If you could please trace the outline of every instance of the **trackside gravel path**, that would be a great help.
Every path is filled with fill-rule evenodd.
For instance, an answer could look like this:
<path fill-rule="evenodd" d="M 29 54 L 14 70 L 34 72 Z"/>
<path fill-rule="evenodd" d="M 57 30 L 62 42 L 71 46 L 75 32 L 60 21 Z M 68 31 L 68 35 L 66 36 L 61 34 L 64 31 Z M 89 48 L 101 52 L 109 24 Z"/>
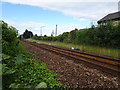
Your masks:
<path fill-rule="evenodd" d="M 76 62 L 70 58 L 67 58 L 63 56 L 55 54 L 55 53 L 47 51 L 31 45 L 26 43 L 27 42 L 22 42 L 27 50 L 28 51 L 35 54 L 37 56 L 33 57 L 37 60 L 41 60 L 44 61 L 47 65 L 48 68 L 53 71 L 57 73 L 59 75 L 56 78 L 61 81 L 64 85 L 66 85 L 70 88 L 118 88 L 118 87 L 120 84 L 119 80 L 118 82 L 118 77 L 113 77 L 115 76 L 108 75 L 96 69 L 92 68 L 86 66 L 85 64 Z"/>

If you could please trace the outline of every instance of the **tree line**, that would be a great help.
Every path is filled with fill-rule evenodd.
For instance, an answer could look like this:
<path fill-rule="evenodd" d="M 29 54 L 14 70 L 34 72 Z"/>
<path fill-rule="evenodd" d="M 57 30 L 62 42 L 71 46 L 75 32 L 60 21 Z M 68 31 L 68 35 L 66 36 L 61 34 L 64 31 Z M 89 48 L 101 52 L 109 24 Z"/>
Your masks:
<path fill-rule="evenodd" d="M 120 47 L 120 23 L 117 24 L 119 25 L 115 25 L 111 24 L 114 22 L 110 21 L 108 22 L 104 25 L 98 25 L 96 28 L 94 25 L 90 26 L 92 27 L 84 30 L 81 30 L 75 29 L 69 32 L 65 32 L 62 34 L 58 36 L 35 36 L 37 35 L 33 36 L 33 39 L 48 41 L 57 41 L 70 43 L 79 44 L 95 45 L 98 46 L 107 47 L 120 48 L 119 45 Z"/>

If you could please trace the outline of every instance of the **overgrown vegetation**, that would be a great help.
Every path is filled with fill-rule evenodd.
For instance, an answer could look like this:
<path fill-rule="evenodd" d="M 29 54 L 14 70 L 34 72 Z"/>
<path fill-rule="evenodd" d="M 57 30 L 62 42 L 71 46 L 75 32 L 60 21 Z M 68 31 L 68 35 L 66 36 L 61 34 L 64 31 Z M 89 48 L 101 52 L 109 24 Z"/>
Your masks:
<path fill-rule="evenodd" d="M 42 37 L 34 36 L 33 39 L 48 41 L 55 41 L 66 42 L 70 43 L 79 44 L 77 45 L 83 44 L 95 46 L 105 47 L 116 48 L 120 48 L 119 45 L 120 47 L 120 22 L 119 24 L 115 26 L 115 24 L 114 26 L 110 20 L 109 23 L 108 21 L 105 25 L 101 25 L 96 27 L 92 26 L 91 28 L 84 30 L 80 30 L 76 29 L 71 31 L 72 32 L 64 32 L 64 33 L 60 35 L 55 37 L 51 36 L 45 37 L 44 36 Z"/>
<path fill-rule="evenodd" d="M 34 88 L 40 84 L 41 83 L 43 82 L 47 85 L 42 86 L 42 88 L 61 88 L 62 86 L 62 85 L 58 80 L 54 78 L 57 74 L 55 74 L 55 73 L 51 71 L 46 68 L 46 64 L 40 61 L 37 61 L 33 59 L 32 58 L 30 53 L 26 53 L 25 51 L 25 53 L 17 55 L 16 57 L 10 57 L 6 59 L 3 60 L 4 64 L 3 65 L 3 87 L 4 89 L 11 88 Z M 39 88 L 41 88 L 40 86 Z"/>
<path fill-rule="evenodd" d="M 115 57 L 119 57 L 120 55 L 120 49 L 114 48 L 109 48 L 97 46 L 92 45 L 78 44 L 70 43 L 55 41 L 46 41 L 40 40 L 30 39 L 26 39 L 29 41 L 39 42 L 40 43 L 52 45 L 61 47 L 71 49 L 72 47 L 80 49 L 80 51 L 91 53 L 95 53 L 95 54 L 108 56 Z"/>
<path fill-rule="evenodd" d="M 9 27 L 8 24 L 3 21 L 0 21 L 0 23 L 2 27 L 2 44 L 3 48 L 2 57 L 2 64 L 0 64 L 1 67 L 2 65 L 2 73 L 0 75 L 2 75 L 2 81 L 3 89 L 6 90 L 9 88 L 64 88 L 64 87 L 55 77 L 57 74 L 47 69 L 46 65 L 45 63 L 41 61 L 37 61 L 33 59 L 32 60 L 33 54 L 26 52 L 24 48 L 20 43 L 20 42 L 17 38 L 17 30 L 13 27 Z"/>

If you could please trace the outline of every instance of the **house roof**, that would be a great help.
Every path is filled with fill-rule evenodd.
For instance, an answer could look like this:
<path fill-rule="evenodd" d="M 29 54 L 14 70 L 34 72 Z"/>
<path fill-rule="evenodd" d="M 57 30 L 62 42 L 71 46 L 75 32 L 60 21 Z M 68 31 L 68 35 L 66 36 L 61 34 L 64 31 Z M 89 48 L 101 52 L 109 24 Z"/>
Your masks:
<path fill-rule="evenodd" d="M 98 21 L 98 24 L 105 21 L 110 19 L 111 20 L 120 20 L 120 11 L 117 12 L 109 14 Z"/>

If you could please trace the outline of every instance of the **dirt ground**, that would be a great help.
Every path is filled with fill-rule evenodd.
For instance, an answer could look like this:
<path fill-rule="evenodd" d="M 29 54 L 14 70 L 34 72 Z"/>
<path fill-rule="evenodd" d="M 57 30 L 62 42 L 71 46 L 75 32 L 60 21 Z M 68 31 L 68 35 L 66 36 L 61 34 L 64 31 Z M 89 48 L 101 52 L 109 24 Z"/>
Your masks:
<path fill-rule="evenodd" d="M 63 57 L 65 56 L 58 55 L 52 52 L 45 50 L 42 49 L 31 45 L 26 43 L 27 42 L 22 42 L 27 50 L 28 51 L 35 54 L 37 56 L 33 57 L 37 60 L 40 60 L 45 62 L 46 63 L 48 68 L 58 74 L 58 76 L 56 78 L 60 81 L 65 85 L 66 85 L 70 88 L 118 88 L 118 87 L 120 84 L 118 80 L 118 77 L 113 76 L 109 75 L 106 74 L 96 69 L 92 68 L 89 67 L 84 64 L 75 62 L 75 61 L 69 58 Z"/>

